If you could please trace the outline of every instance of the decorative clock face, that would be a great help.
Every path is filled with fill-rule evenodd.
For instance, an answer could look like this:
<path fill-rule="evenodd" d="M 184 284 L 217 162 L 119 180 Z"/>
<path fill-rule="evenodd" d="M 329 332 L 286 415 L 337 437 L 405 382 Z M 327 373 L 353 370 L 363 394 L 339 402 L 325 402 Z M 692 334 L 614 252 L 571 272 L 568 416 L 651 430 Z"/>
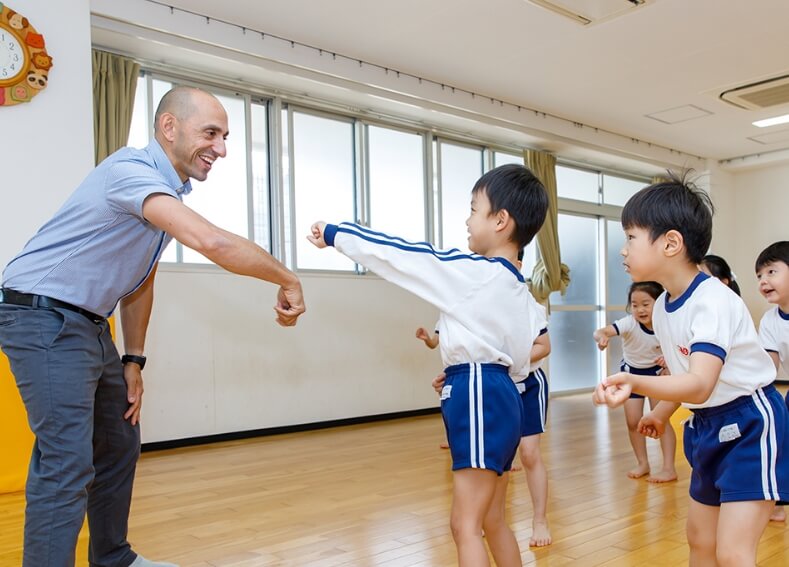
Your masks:
<path fill-rule="evenodd" d="M 0 106 L 9 106 L 29 101 L 47 86 L 49 78 L 49 72 L 53 65 L 52 57 L 46 51 L 44 37 L 35 30 L 26 17 L 16 12 L 0 0 Z"/>
<path fill-rule="evenodd" d="M 21 40 L 12 32 L 4 28 L 0 28 L 0 86 L 7 86 L 19 82 L 20 76 L 26 71 L 28 64 L 28 54 Z"/>

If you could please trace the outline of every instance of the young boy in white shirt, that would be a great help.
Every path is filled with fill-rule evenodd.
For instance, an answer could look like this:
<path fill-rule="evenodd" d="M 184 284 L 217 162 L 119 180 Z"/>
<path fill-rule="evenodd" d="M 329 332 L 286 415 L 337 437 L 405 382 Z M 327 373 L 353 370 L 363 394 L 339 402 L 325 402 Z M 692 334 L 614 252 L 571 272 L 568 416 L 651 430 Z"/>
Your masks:
<path fill-rule="evenodd" d="M 675 179 L 646 187 L 634 195 L 623 208 L 622 221 L 627 241 L 622 250 L 625 266 L 634 281 L 657 280 L 666 290 L 653 307 L 653 325 L 671 376 L 639 376 L 624 372 L 608 377 L 595 389 L 594 402 L 616 407 L 624 403 L 633 392 L 663 400 L 641 420 L 641 432 L 657 438 L 669 425 L 669 418 L 681 403 L 694 413 L 684 426 L 685 454 L 692 468 L 686 535 L 690 546 L 690 565 L 755 566 L 757 547 L 776 501 L 789 499 L 789 416 L 784 402 L 774 385 L 776 368 L 760 344 L 750 315 L 741 299 L 720 281 L 698 271 L 698 265 L 710 245 L 712 230 L 712 207 L 707 195 L 682 180 Z"/>
<path fill-rule="evenodd" d="M 771 357 L 777 369 L 782 366 L 785 372 L 789 372 L 789 241 L 779 241 L 772 244 L 760 253 L 755 264 L 755 269 L 760 292 L 768 302 L 776 306 L 768 311 L 762 317 L 759 327 L 759 338 L 762 346 Z M 786 521 L 786 512 L 784 506 L 777 506 L 770 519 L 774 521 L 782 522 Z M 789 392 L 785 401 L 789 407 Z"/>
<path fill-rule="evenodd" d="M 308 239 L 319 248 L 332 246 L 359 264 L 428 301 L 439 309 L 440 350 L 447 378 L 440 399 L 453 462 L 453 500 L 450 523 L 461 566 L 489 566 L 486 540 L 498 567 L 521 566 L 519 546 L 504 517 L 508 473 L 520 439 L 521 403 L 512 376 L 520 373 L 530 365 L 532 345 L 540 330 L 536 311 L 526 281 L 516 267 L 518 251 L 528 244 L 543 224 L 548 206 L 547 193 L 538 179 L 524 166 L 509 164 L 491 170 L 479 179 L 471 192 L 471 212 L 467 222 L 470 254 L 454 249 L 440 252 L 427 243 L 409 242 L 401 238 L 389 236 L 352 223 L 333 225 L 320 222 L 314 224 Z"/>

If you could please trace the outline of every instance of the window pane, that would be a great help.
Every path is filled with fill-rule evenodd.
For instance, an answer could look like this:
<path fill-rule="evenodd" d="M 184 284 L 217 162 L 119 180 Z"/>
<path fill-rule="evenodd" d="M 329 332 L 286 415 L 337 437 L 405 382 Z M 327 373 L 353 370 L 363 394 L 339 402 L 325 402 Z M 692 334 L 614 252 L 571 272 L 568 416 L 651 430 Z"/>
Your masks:
<path fill-rule="evenodd" d="M 564 296 L 557 292 L 552 293 L 550 299 L 553 304 L 560 305 L 576 304 L 589 305 L 598 305 L 598 279 L 597 270 L 598 238 L 597 219 L 593 218 L 566 214 L 558 214 L 558 230 L 562 262 L 570 268 L 571 281 Z"/>
<path fill-rule="evenodd" d="M 606 349 L 607 375 L 610 375 L 619 371 L 621 361 L 623 357 L 622 352 L 622 341 L 620 337 L 615 337 L 610 340 Z M 615 321 L 624 317 L 628 314 L 624 311 L 608 311 L 606 314 L 606 325 L 609 325 Z"/>
<path fill-rule="evenodd" d="M 567 198 L 599 203 L 599 177 L 597 173 L 563 166 L 556 166 L 557 189 L 557 193 L 559 197 Z"/>
<path fill-rule="evenodd" d="M 335 223 L 355 220 L 354 207 L 354 146 L 353 125 L 349 122 L 330 119 L 297 112 L 293 113 L 293 136 L 292 145 L 295 188 L 295 209 L 296 217 L 295 230 L 297 262 L 298 268 L 313 269 L 354 270 L 355 264 L 335 251 L 319 250 L 306 240 L 311 225 L 318 220 Z"/>
<path fill-rule="evenodd" d="M 603 191 L 604 203 L 612 205 L 624 206 L 629 198 L 638 191 L 647 185 L 646 183 L 608 175 L 603 175 Z"/>
<path fill-rule="evenodd" d="M 523 156 L 502 152 L 494 152 L 494 167 L 498 167 L 502 165 L 509 164 L 515 164 L 524 165 L 524 160 Z"/>
<path fill-rule="evenodd" d="M 551 315 L 549 325 L 552 349 L 549 361 L 551 392 L 592 388 L 596 386 L 599 380 L 598 348 L 591 336 L 597 327 L 597 313 L 593 311 L 562 311 L 554 310 Z"/>
<path fill-rule="evenodd" d="M 206 180 L 202 182 L 192 180 L 192 192 L 184 198 L 184 202 L 191 208 L 217 226 L 246 238 L 249 236 L 248 204 L 247 199 L 247 166 L 245 105 L 243 98 L 216 95 L 228 114 L 229 135 L 226 144 L 227 156 L 216 161 Z M 211 263 L 208 259 L 194 250 L 183 247 L 183 261 L 194 263 Z"/>
<path fill-rule="evenodd" d="M 441 174 L 441 209 L 442 215 L 441 238 L 441 247 L 445 249 L 456 248 L 463 250 L 468 250 L 468 235 L 465 222 L 470 213 L 471 191 L 475 183 L 482 176 L 482 150 L 445 143 L 440 143 L 439 147 Z"/>
<path fill-rule="evenodd" d="M 423 140 L 420 135 L 370 125 L 367 129 L 368 137 L 369 160 L 370 225 L 373 229 L 417 241 L 425 241 L 425 202 Z"/>
<path fill-rule="evenodd" d="M 608 305 L 626 305 L 627 295 L 632 281 L 628 273 L 624 271 L 623 258 L 620 253 L 624 243 L 624 234 L 620 221 L 606 220 L 607 236 L 607 299 Z"/>
<path fill-rule="evenodd" d="M 269 154 L 267 108 L 266 104 L 252 103 L 251 108 L 251 138 L 252 146 L 251 150 L 252 184 L 254 208 L 254 218 L 253 233 L 255 242 L 260 246 L 269 251 L 271 251 L 269 201 Z"/>
<path fill-rule="evenodd" d="M 153 112 L 149 113 L 147 101 L 147 76 L 143 75 L 138 78 L 136 86 L 135 96 L 130 130 L 127 145 L 132 147 L 139 148 L 145 147 L 149 141 L 149 121 L 152 122 Z"/>

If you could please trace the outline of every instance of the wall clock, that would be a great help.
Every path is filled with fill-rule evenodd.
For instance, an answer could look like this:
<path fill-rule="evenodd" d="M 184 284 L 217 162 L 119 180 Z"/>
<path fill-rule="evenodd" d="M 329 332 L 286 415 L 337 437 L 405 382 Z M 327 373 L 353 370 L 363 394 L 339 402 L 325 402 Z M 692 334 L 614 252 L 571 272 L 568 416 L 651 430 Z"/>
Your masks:
<path fill-rule="evenodd" d="M 52 66 L 52 58 L 47 54 L 43 36 L 34 29 L 27 18 L 0 2 L 0 106 L 8 106 L 29 101 L 46 87 L 48 82 L 48 73 Z"/>

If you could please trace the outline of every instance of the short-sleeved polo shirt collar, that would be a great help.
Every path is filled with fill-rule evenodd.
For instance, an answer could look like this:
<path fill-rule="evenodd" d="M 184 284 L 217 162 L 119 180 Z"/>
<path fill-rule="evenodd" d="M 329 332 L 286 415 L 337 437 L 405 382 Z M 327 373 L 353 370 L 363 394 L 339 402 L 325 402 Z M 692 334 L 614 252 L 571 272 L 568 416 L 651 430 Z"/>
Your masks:
<path fill-rule="evenodd" d="M 146 150 L 152 158 L 155 164 L 157 170 L 163 174 L 172 188 L 180 195 L 185 195 L 190 193 L 192 189 L 190 178 L 186 182 L 182 182 L 171 161 L 157 140 L 154 137 L 146 148 Z"/>

